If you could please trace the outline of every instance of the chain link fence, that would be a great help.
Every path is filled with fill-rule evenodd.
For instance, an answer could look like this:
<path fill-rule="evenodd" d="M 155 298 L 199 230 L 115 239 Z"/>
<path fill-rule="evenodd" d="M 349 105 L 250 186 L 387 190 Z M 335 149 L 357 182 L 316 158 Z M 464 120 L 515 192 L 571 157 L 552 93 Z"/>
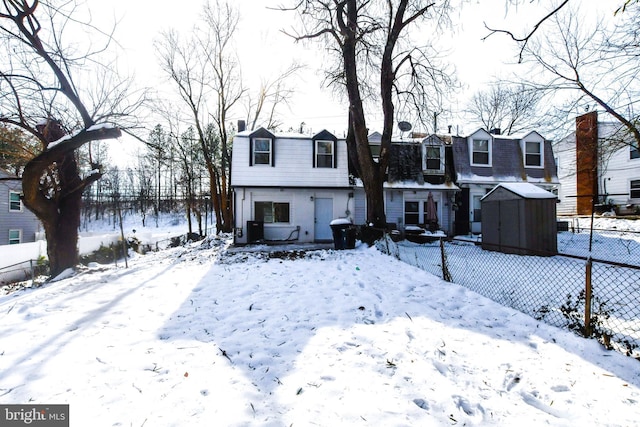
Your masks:
<path fill-rule="evenodd" d="M 388 235 L 376 243 L 379 250 L 402 261 L 422 269 L 443 279 L 466 287 L 503 305 L 513 308 L 551 325 L 572 330 L 585 336 L 598 339 L 604 346 L 640 360 L 640 266 L 631 265 L 568 254 L 543 254 L 547 256 L 526 256 L 483 250 L 477 242 L 459 239 L 448 240 L 443 238 L 429 243 L 413 243 L 405 240 L 394 241 Z"/>

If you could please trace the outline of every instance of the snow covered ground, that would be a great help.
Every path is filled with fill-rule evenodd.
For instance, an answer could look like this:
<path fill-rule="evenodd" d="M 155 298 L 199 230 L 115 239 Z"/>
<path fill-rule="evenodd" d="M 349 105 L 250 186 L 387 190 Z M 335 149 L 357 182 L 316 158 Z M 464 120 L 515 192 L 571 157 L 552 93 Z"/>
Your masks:
<path fill-rule="evenodd" d="M 38 289 L 20 291 L 0 297 L 0 403 L 69 403 L 71 426 L 420 426 L 514 426 L 637 425 L 640 415 L 640 371 L 638 361 L 601 348 L 600 343 L 551 327 L 360 244 L 355 250 L 339 251 L 324 249 L 270 257 L 263 252 L 227 251 L 231 238 L 208 239 L 188 246 L 132 258 L 128 269 L 95 265 Z"/>

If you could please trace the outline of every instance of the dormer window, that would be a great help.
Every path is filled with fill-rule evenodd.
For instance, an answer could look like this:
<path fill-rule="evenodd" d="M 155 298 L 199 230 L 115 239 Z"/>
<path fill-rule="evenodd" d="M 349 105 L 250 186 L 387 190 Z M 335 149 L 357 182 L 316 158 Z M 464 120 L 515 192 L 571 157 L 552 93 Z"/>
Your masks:
<path fill-rule="evenodd" d="M 315 150 L 316 154 L 315 159 L 315 166 L 319 168 L 332 168 L 334 165 L 334 141 L 317 140 L 315 143 Z"/>
<path fill-rule="evenodd" d="M 543 146 L 541 141 L 524 141 L 524 161 L 525 167 L 542 167 L 543 165 L 542 161 L 543 157 Z"/>
<path fill-rule="evenodd" d="M 471 164 L 479 166 L 491 166 L 491 147 L 489 139 L 473 139 L 472 143 Z"/>
<path fill-rule="evenodd" d="M 630 147 L 630 158 L 631 160 L 640 158 L 640 152 L 636 146 L 632 144 Z"/>
<path fill-rule="evenodd" d="M 264 138 L 257 138 L 253 140 L 253 165 L 271 165 L 272 147 L 272 140 Z"/>
<path fill-rule="evenodd" d="M 437 146 L 427 146 L 426 148 L 425 163 L 425 170 L 441 170 L 441 147 Z"/>
<path fill-rule="evenodd" d="M 312 137 L 313 145 L 313 168 L 337 168 L 337 163 L 336 153 L 337 145 L 337 138 L 328 131 L 324 130 Z"/>
<path fill-rule="evenodd" d="M 250 166 L 259 165 L 266 165 L 275 166 L 275 136 L 267 130 L 263 128 L 260 128 L 249 135 L 250 141 L 250 145 L 249 149 L 250 153 L 249 162 Z"/>

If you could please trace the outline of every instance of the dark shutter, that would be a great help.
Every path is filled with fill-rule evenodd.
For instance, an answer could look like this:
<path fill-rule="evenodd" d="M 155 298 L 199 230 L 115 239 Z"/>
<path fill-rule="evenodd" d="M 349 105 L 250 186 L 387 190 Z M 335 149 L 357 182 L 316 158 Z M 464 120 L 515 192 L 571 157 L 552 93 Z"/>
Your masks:
<path fill-rule="evenodd" d="M 254 147 L 253 140 L 254 139 L 250 138 L 249 145 L 249 166 L 253 166 L 253 155 Z"/>
<path fill-rule="evenodd" d="M 333 167 L 336 168 L 337 168 L 337 154 L 338 152 L 337 147 L 338 145 L 336 140 L 334 140 L 333 143 Z"/>
<path fill-rule="evenodd" d="M 316 166 L 316 140 L 312 140 L 312 167 L 315 168 Z"/>
<path fill-rule="evenodd" d="M 275 167 L 275 153 L 276 141 L 275 137 L 271 139 L 271 166 L 274 167 Z"/>

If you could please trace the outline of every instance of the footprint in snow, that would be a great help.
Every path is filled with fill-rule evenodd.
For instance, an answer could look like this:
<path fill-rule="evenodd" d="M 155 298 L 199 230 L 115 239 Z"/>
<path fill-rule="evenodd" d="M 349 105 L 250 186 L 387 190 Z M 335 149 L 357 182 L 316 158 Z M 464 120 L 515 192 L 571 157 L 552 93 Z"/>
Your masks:
<path fill-rule="evenodd" d="M 521 375 L 518 373 L 513 372 L 509 372 L 505 377 L 503 384 L 506 390 L 510 391 L 520 383 L 521 379 Z"/>
<path fill-rule="evenodd" d="M 436 360 L 433 360 L 432 362 L 437 371 L 442 375 L 446 377 L 448 374 L 449 370 L 447 365 L 446 364 Z"/>
<path fill-rule="evenodd" d="M 423 399 L 418 398 L 413 400 L 413 402 L 420 408 L 425 410 L 429 410 L 430 408 L 428 402 Z"/>

